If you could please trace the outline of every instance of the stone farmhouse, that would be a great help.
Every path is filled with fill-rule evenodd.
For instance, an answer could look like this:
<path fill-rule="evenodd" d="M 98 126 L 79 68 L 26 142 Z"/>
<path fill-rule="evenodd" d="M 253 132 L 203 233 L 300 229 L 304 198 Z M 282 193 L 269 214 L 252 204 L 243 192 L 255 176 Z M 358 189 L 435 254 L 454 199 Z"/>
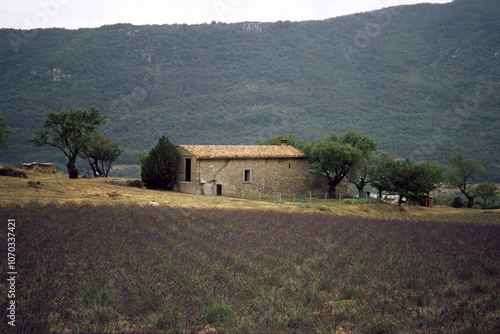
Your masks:
<path fill-rule="evenodd" d="M 174 190 L 185 193 L 211 195 L 229 195 L 245 193 L 294 194 L 301 195 L 310 193 L 317 194 L 324 194 L 329 187 L 325 176 L 315 174 L 308 169 L 308 158 L 303 152 L 287 144 L 285 139 L 280 145 L 251 145 L 247 146 L 233 145 L 178 145 L 177 148 L 180 154 L 180 159 L 176 185 Z"/>

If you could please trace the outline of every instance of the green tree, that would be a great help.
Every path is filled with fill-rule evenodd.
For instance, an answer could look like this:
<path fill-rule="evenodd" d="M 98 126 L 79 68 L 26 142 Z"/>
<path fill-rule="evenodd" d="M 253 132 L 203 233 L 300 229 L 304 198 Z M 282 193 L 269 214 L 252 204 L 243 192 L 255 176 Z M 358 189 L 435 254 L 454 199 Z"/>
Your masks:
<path fill-rule="evenodd" d="M 306 140 L 298 139 L 293 135 L 283 135 L 285 136 L 280 136 L 270 137 L 266 139 L 263 141 L 257 140 L 257 144 L 260 145 L 281 145 L 282 139 L 286 139 L 287 143 L 287 145 L 294 147 L 300 150 L 306 154 L 310 151 L 310 145 Z"/>
<path fill-rule="evenodd" d="M 108 177 L 109 171 L 112 165 L 124 150 L 119 149 L 119 145 L 111 139 L 105 136 L 99 131 L 94 131 L 80 152 L 79 156 L 88 162 L 92 169 L 95 177 L 102 176 Z"/>
<path fill-rule="evenodd" d="M 359 167 L 350 171 L 347 175 L 348 180 L 355 185 L 358 191 L 360 197 L 364 197 L 364 187 L 374 182 L 376 178 L 375 160 L 376 158 L 374 153 L 367 155 L 365 162 Z"/>
<path fill-rule="evenodd" d="M 497 196 L 499 192 L 499 190 L 497 186 L 494 182 L 485 182 L 483 183 L 477 184 L 477 185 L 473 187 L 471 191 L 473 195 L 483 199 L 484 200 L 483 205 L 483 210 L 486 206 L 486 203 L 488 199 L 496 199 Z"/>
<path fill-rule="evenodd" d="M 498 192 L 494 195 L 496 196 L 494 196 L 490 199 L 493 205 L 495 205 L 496 200 L 500 199 L 500 192 Z"/>
<path fill-rule="evenodd" d="M 392 191 L 398 193 L 399 197 L 399 206 L 401 206 L 404 197 L 409 198 L 414 194 L 415 188 L 415 165 L 406 159 L 402 161 L 396 161 L 396 164 L 392 166 L 393 168 L 391 172 L 392 182 Z"/>
<path fill-rule="evenodd" d="M 452 202 L 451 205 L 453 208 L 464 208 L 466 206 L 464 202 L 461 197 L 455 197 Z"/>
<path fill-rule="evenodd" d="M 313 144 L 310 153 L 310 165 L 316 172 L 325 174 L 328 178 L 329 190 L 329 194 L 330 198 L 335 198 L 335 187 L 353 170 L 361 169 L 366 162 L 370 154 L 374 152 L 376 148 L 376 144 L 372 139 L 350 130 L 345 135 L 340 137 L 334 134 L 328 139 L 319 141 Z"/>
<path fill-rule="evenodd" d="M 413 189 L 415 196 L 421 198 L 422 196 L 429 197 L 431 192 L 440 187 L 442 182 L 444 178 L 445 167 L 439 165 L 434 162 L 426 161 L 415 167 L 415 173 L 413 183 L 414 189 Z"/>
<path fill-rule="evenodd" d="M 78 178 L 78 171 L 76 167 L 76 160 L 79 153 L 89 140 L 91 135 L 97 127 L 106 123 L 106 116 L 102 115 L 97 108 L 91 106 L 90 112 L 86 110 L 70 108 L 69 110 L 63 108 L 61 112 L 57 112 L 49 110 L 42 126 L 42 129 L 36 132 L 36 137 L 27 140 L 36 147 L 47 146 L 51 146 L 59 149 L 65 154 L 68 159 L 67 167 L 70 179 Z"/>
<path fill-rule="evenodd" d="M 391 180 L 387 190 L 397 192 L 399 196 L 399 204 L 400 206 L 404 197 L 415 202 L 428 198 L 431 192 L 439 187 L 443 178 L 444 167 L 437 165 L 436 163 L 427 161 L 419 165 L 413 163 L 407 159 L 401 161 L 397 161 L 390 165 L 388 177 Z"/>
<path fill-rule="evenodd" d="M 12 132 L 11 129 L 5 122 L 2 114 L 0 114 L 0 148 L 7 148 L 8 146 L 8 139 Z"/>
<path fill-rule="evenodd" d="M 343 142 L 348 143 L 352 145 L 361 151 L 361 155 L 359 156 L 359 160 L 355 163 L 346 176 L 348 180 L 356 186 L 360 197 L 364 197 L 364 187 L 372 182 L 373 182 L 373 164 L 375 157 L 375 153 L 377 146 L 376 142 L 373 139 L 350 130 L 342 138 Z"/>
<path fill-rule="evenodd" d="M 171 189 L 176 180 L 178 164 L 180 155 L 176 148 L 166 137 L 162 136 L 155 147 L 151 150 L 147 156 L 143 155 L 140 155 L 141 167 L 141 177 L 147 188 L 154 189 Z"/>
<path fill-rule="evenodd" d="M 472 194 L 470 190 L 470 185 L 468 184 L 473 176 L 479 173 L 484 172 L 484 169 L 480 163 L 477 159 L 470 158 L 466 158 L 463 153 L 458 153 L 448 159 L 448 171 L 446 175 L 446 180 L 448 184 L 454 187 L 458 187 L 461 192 L 465 195 L 468 201 L 467 208 L 472 208 L 474 199 Z"/>
<path fill-rule="evenodd" d="M 394 157 L 387 153 L 383 152 L 379 156 L 375 158 L 374 164 L 372 170 L 372 174 L 374 179 L 371 184 L 375 188 L 378 190 L 380 199 L 383 191 L 390 191 L 393 189 L 392 178 L 392 172 L 397 162 Z"/>

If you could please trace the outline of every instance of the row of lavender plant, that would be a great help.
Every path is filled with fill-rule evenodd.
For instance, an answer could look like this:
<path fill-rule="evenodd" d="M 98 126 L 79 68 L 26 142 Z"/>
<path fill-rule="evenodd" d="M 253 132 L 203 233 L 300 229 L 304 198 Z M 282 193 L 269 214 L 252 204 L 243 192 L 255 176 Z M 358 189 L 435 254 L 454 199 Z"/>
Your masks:
<path fill-rule="evenodd" d="M 352 216 L 336 217 L 319 214 L 302 214 L 273 211 L 204 209 L 138 206 L 105 206 L 32 203 L 26 206 L 1 206 L 0 218 L 4 220 L 14 217 L 19 220 L 20 274 L 20 331 L 27 332 L 66 331 L 79 332 L 195 332 L 215 330 L 221 332 L 321 332 L 352 331 L 368 333 L 403 332 L 498 332 L 498 313 L 500 309 L 500 226 L 496 224 L 471 224 L 364 219 Z M 2 322 L 0 330 L 11 330 Z M 4 252 L 5 239 L 0 244 Z"/>

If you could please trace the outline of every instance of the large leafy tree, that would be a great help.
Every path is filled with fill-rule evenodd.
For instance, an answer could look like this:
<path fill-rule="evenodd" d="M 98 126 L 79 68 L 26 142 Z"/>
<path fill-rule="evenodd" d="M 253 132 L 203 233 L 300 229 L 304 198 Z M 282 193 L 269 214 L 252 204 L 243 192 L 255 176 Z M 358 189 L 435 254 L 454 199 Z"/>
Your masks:
<path fill-rule="evenodd" d="M 415 165 L 407 159 L 406 160 L 397 162 L 393 177 L 394 190 L 400 195 L 399 205 L 401 205 L 401 201 L 403 196 L 415 202 L 429 197 L 431 192 L 439 187 L 443 178 L 444 167 L 440 166 L 433 162 L 424 162 L 419 165 Z"/>
<path fill-rule="evenodd" d="M 316 172 L 325 174 L 328 178 L 329 192 L 330 199 L 336 196 L 335 190 L 336 186 L 353 170 L 361 169 L 376 149 L 376 144 L 373 139 L 362 135 L 354 131 L 350 130 L 343 136 L 338 136 L 334 134 L 328 139 L 319 141 L 313 144 L 310 154 L 310 165 Z"/>
<path fill-rule="evenodd" d="M 5 123 L 3 116 L 3 115 L 0 114 L 0 148 L 7 148 L 8 146 L 8 138 L 11 134 L 11 130 L 9 126 Z"/>
<path fill-rule="evenodd" d="M 415 165 L 411 163 L 408 159 L 401 161 L 396 161 L 396 164 L 392 166 L 393 168 L 391 172 L 392 184 L 392 191 L 398 193 L 399 197 L 399 206 L 402 202 L 404 197 L 408 198 L 415 193 Z"/>
<path fill-rule="evenodd" d="M 141 154 L 139 158 L 141 162 L 141 177 L 147 188 L 154 189 L 171 189 L 176 180 L 178 164 L 180 155 L 175 146 L 164 136 L 162 136 L 155 147 L 147 155 Z"/>
<path fill-rule="evenodd" d="M 76 160 L 79 153 L 90 139 L 92 134 L 98 126 L 106 124 L 106 116 L 102 115 L 96 107 L 91 107 L 90 111 L 72 108 L 68 109 L 63 108 L 59 113 L 52 110 L 48 111 L 41 130 L 37 131 L 34 138 L 28 139 L 35 147 L 48 146 L 54 147 L 59 149 L 65 154 L 68 159 L 67 167 L 70 179 L 78 178 L 78 171 L 76 167 Z"/>
<path fill-rule="evenodd" d="M 481 164 L 477 159 L 472 158 L 468 158 L 462 153 L 458 153 L 448 159 L 448 171 L 446 175 L 446 180 L 448 184 L 454 187 L 457 187 L 468 200 L 468 208 L 472 208 L 474 199 L 470 184 L 469 184 L 474 175 L 484 172 L 484 169 Z"/>
<path fill-rule="evenodd" d="M 79 156 L 88 162 L 92 169 L 95 177 L 102 176 L 108 177 L 109 171 L 112 165 L 124 150 L 119 149 L 119 145 L 111 139 L 105 136 L 99 131 L 94 131 L 80 152 Z"/>
<path fill-rule="evenodd" d="M 364 187 L 376 181 L 377 177 L 375 164 L 376 158 L 375 154 L 368 154 L 364 162 L 359 167 L 355 169 L 351 169 L 351 170 L 347 175 L 348 180 L 355 185 L 359 193 L 359 196 L 362 197 L 364 196 Z"/>
<path fill-rule="evenodd" d="M 373 139 L 350 130 L 343 136 L 342 141 L 352 145 L 358 149 L 361 153 L 357 161 L 346 175 L 348 180 L 355 185 L 361 197 L 364 195 L 364 187 L 374 181 L 372 172 L 373 162 L 374 162 L 377 145 Z"/>
<path fill-rule="evenodd" d="M 378 189 L 381 196 L 382 191 L 388 191 L 398 193 L 400 206 L 404 197 L 414 200 L 421 200 L 429 196 L 431 192 L 439 187 L 443 178 L 444 167 L 437 165 L 436 163 L 427 161 L 417 165 L 408 160 L 396 160 L 388 154 L 382 154 L 376 161 L 373 174 L 375 178 L 372 185 Z"/>
<path fill-rule="evenodd" d="M 415 173 L 413 182 L 415 195 L 418 197 L 424 196 L 429 197 L 431 192 L 440 187 L 441 184 L 444 178 L 445 167 L 437 164 L 434 162 L 426 161 L 415 167 Z"/>

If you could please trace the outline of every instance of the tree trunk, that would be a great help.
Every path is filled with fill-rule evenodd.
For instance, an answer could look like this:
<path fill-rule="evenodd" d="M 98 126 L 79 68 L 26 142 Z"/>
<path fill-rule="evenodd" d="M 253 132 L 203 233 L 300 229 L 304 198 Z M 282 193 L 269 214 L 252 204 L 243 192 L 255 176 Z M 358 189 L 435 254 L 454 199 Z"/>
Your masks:
<path fill-rule="evenodd" d="M 107 179 L 108 177 L 108 175 L 111 168 L 111 164 L 107 165 L 109 164 L 104 164 L 106 165 L 102 165 L 102 167 L 104 170 L 104 175 Z"/>
<path fill-rule="evenodd" d="M 94 176 L 95 177 L 97 177 L 96 170 L 94 164 L 95 163 L 89 163 L 92 169 Z"/>
<path fill-rule="evenodd" d="M 96 160 L 95 165 L 95 169 L 96 175 L 94 176 L 98 177 L 102 177 L 104 176 L 104 172 L 99 168 L 98 163 Z"/>
<path fill-rule="evenodd" d="M 466 195 L 468 200 L 468 204 L 467 208 L 472 208 L 474 202 L 474 198 L 472 196 L 468 195 Z"/>
<path fill-rule="evenodd" d="M 102 177 L 104 173 L 102 171 L 99 167 L 98 162 L 98 160 L 94 158 L 92 158 L 93 160 L 93 162 L 89 162 L 94 174 L 94 177 Z"/>
<path fill-rule="evenodd" d="M 363 192 L 364 188 L 364 185 L 360 183 L 361 184 L 355 184 L 355 185 L 357 189 L 359 194 L 359 198 L 363 198 L 365 195 L 364 190 Z"/>
<path fill-rule="evenodd" d="M 329 187 L 328 194 L 329 198 L 334 199 L 336 198 L 336 187 L 334 183 L 333 182 L 329 182 Z"/>
<path fill-rule="evenodd" d="M 73 158 L 68 161 L 67 166 L 69 177 L 71 179 L 77 179 L 78 177 L 78 171 L 76 168 L 76 160 L 77 159 Z"/>
<path fill-rule="evenodd" d="M 472 208 L 474 201 L 474 200 L 473 196 L 469 195 L 469 192 L 463 191 L 461 188 L 462 193 L 465 195 L 468 200 L 468 203 L 467 208 Z"/>

